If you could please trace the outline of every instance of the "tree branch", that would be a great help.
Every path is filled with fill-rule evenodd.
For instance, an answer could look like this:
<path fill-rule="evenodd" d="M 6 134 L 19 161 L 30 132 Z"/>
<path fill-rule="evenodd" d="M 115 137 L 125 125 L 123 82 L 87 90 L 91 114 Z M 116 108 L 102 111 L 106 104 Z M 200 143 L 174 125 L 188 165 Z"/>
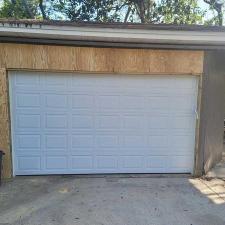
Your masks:
<path fill-rule="evenodd" d="M 43 2 L 43 0 L 39 0 L 39 6 L 42 16 L 44 20 L 47 20 L 48 18 L 44 9 Z"/>
<path fill-rule="evenodd" d="M 126 23 L 128 19 L 131 9 L 131 7 L 129 6 L 126 14 L 124 19 L 124 23 Z"/>

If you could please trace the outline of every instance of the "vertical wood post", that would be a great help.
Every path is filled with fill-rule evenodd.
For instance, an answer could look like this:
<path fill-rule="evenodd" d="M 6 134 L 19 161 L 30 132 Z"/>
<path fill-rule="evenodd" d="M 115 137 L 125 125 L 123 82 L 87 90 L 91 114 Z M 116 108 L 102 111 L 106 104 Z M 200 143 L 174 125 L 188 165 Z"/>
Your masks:
<path fill-rule="evenodd" d="M 201 114 L 202 96 L 202 90 L 203 76 L 202 74 L 199 78 L 198 87 L 197 105 L 197 110 L 196 121 L 195 138 L 195 152 L 194 165 L 194 169 L 193 174 L 195 177 L 199 177 L 203 175 L 203 153 L 200 148 L 200 121 L 202 115 Z"/>
<path fill-rule="evenodd" d="M 0 68 L 0 149 L 4 151 L 5 154 L 3 158 L 3 178 L 11 178 L 12 176 L 12 160 L 11 153 L 10 134 L 10 130 L 9 109 L 9 102 L 8 97 L 9 99 L 8 88 L 8 82 L 6 69 L 4 69 Z"/>

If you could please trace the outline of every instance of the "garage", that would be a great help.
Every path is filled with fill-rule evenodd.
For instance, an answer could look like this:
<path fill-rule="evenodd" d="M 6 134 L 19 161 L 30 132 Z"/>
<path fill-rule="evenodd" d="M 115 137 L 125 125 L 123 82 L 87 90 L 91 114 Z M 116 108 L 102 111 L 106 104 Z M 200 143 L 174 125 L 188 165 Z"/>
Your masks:
<path fill-rule="evenodd" d="M 2 164 L 2 177 L 6 179 L 21 175 L 76 174 L 102 174 L 157 173 L 161 174 L 184 173 L 199 177 L 205 174 L 222 159 L 225 109 L 225 50 L 225 30 L 219 27 L 185 26 L 158 24 L 131 24 L 85 23 L 70 22 L 5 20 L 0 22 L 0 149 L 4 154 Z"/>
<path fill-rule="evenodd" d="M 14 175 L 65 174 L 91 174 L 114 173 L 193 173 L 194 157 L 197 97 L 198 81 L 197 76 L 151 75 L 63 73 L 33 72 L 18 71 L 9 73 L 10 87 L 12 143 L 14 170 Z"/>

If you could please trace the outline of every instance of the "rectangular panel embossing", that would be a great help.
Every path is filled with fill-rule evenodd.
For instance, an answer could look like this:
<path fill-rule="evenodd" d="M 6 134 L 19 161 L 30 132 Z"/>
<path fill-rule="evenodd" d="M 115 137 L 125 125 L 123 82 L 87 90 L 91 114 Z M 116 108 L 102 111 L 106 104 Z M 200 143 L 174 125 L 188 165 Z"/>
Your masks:
<path fill-rule="evenodd" d="M 67 73 L 61 74 L 35 72 L 17 72 L 12 74 L 11 86 L 12 104 L 12 125 L 13 149 L 16 164 L 15 169 L 15 175 L 32 174 L 75 174 L 98 173 L 192 173 L 194 155 L 195 129 L 195 115 L 192 109 L 196 108 L 196 95 L 197 81 L 195 77 L 181 76 L 164 76 L 92 74 L 71 74 Z"/>

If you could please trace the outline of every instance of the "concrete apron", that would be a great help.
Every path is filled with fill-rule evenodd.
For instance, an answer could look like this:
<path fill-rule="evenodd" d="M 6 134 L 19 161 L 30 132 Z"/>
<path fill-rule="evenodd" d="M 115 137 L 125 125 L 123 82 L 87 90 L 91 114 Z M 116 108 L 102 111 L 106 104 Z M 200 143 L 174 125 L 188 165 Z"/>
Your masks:
<path fill-rule="evenodd" d="M 188 225 L 192 224 L 197 225 L 225 225 L 225 182 L 222 180 L 214 179 L 209 181 L 200 179 L 184 178 L 178 177 L 156 178 L 139 176 L 127 178 L 116 175 L 110 176 L 105 175 L 101 177 L 85 176 L 37 176 L 17 177 L 11 181 L 4 183 L 0 190 L 0 225 L 16 225 L 21 224 L 32 225 L 36 224 L 53 225 L 71 225 L 75 224 L 86 225 L 138 225 L 172 225 L 177 224 Z"/>

